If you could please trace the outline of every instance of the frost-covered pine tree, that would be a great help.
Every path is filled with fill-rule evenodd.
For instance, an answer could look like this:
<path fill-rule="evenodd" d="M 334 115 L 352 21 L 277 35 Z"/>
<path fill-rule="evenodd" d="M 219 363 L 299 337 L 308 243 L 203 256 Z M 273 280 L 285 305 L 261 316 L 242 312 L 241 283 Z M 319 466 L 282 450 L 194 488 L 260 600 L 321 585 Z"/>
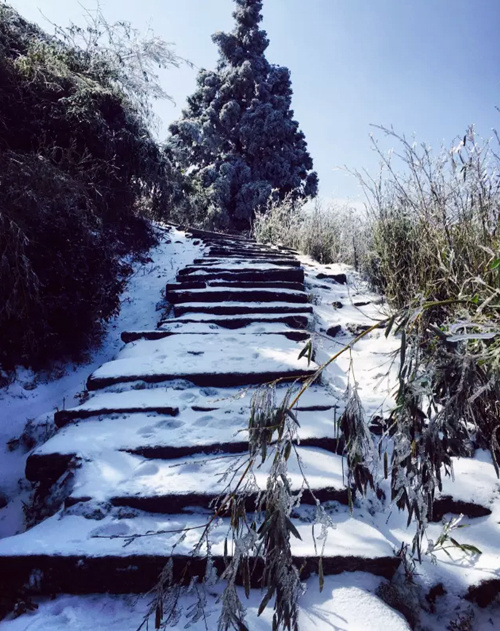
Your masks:
<path fill-rule="evenodd" d="M 235 29 L 230 33 L 217 32 L 212 39 L 219 46 L 220 56 L 216 71 L 201 70 L 197 79 L 198 88 L 188 100 L 188 106 L 179 120 L 171 125 L 170 145 L 180 165 L 188 172 L 208 211 L 217 214 L 217 224 L 244 230 L 250 225 L 256 209 L 264 207 L 271 196 L 276 202 L 287 196 L 298 199 L 313 197 L 317 194 L 318 181 L 304 136 L 293 116 L 291 105 L 292 92 L 290 74 L 287 68 L 270 64 L 264 54 L 269 42 L 265 31 L 259 28 L 262 17 L 262 0 L 235 0 L 237 7 L 233 15 L 236 21 Z"/>

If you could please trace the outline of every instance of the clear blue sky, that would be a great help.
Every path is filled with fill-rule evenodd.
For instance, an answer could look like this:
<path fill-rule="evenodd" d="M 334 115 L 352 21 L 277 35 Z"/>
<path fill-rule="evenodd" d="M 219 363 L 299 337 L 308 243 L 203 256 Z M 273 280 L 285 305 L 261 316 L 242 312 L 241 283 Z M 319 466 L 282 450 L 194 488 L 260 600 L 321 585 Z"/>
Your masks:
<path fill-rule="evenodd" d="M 500 128 L 500 114 L 494 107 L 500 104 L 500 0 L 264 0 L 264 24 L 271 42 L 267 55 L 270 62 L 287 66 L 291 70 L 294 93 L 293 105 L 296 117 L 305 133 L 320 181 L 320 195 L 325 198 L 359 198 L 359 190 L 355 180 L 335 168 L 343 165 L 377 172 L 377 161 L 369 143 L 370 123 L 392 125 L 396 130 L 437 147 L 443 142 L 449 143 L 473 122 L 481 135 L 490 136 L 492 128 Z M 214 68 L 218 51 L 209 38 L 214 31 L 232 29 L 233 0 L 100 0 L 101 7 L 109 21 L 126 20 L 143 31 L 149 26 L 167 41 L 175 42 L 178 54 L 189 59 L 199 67 Z M 95 8 L 95 0 L 9 0 L 25 18 L 38 22 L 50 32 L 52 28 L 41 15 L 40 11 L 57 24 L 82 23 L 83 7 Z M 185 68 L 162 74 L 163 86 L 177 101 L 177 108 L 166 102 L 158 105 L 157 111 L 163 121 L 164 135 L 170 122 L 178 117 L 186 98 L 195 88 L 196 71 Z"/>

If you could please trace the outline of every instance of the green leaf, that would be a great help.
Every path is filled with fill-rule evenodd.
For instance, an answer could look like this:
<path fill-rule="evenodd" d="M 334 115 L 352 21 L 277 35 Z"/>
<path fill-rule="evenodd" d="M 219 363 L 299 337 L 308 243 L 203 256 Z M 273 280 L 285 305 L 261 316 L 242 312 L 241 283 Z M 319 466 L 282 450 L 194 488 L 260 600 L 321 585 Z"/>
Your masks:
<path fill-rule="evenodd" d="M 284 453 L 284 457 L 285 461 L 288 461 L 289 458 L 291 453 L 292 446 L 291 442 L 288 442 L 286 445 Z"/>
<path fill-rule="evenodd" d="M 472 553 L 475 554 L 481 555 L 482 553 L 482 551 L 480 549 L 473 545 L 469 544 L 462 544 L 461 546 L 464 550 Z"/>

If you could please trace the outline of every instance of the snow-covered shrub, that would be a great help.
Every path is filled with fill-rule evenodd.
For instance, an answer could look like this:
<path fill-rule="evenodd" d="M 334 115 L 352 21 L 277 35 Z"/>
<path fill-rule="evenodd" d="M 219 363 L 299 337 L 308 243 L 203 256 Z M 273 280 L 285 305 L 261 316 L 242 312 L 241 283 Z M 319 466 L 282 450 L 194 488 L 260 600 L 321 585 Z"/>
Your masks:
<path fill-rule="evenodd" d="M 352 208 L 339 206 L 332 204 L 326 206 L 317 201 L 312 208 L 305 207 L 291 198 L 287 198 L 281 202 L 270 203 L 266 211 L 257 213 L 253 227 L 255 238 L 260 242 L 279 244 L 299 250 L 324 264 L 335 263 L 344 263 L 352 265 L 357 269 L 364 270 L 368 263 L 370 254 L 371 236 L 370 224 L 363 213 Z"/>
<path fill-rule="evenodd" d="M 491 140 L 483 143 L 477 138 L 472 128 L 449 149 L 442 148 L 436 155 L 425 143 L 418 145 L 388 129 L 380 128 L 388 140 L 397 144 L 398 152 L 385 152 L 376 139 L 372 138 L 373 145 L 380 158 L 381 170 L 377 178 L 371 178 L 364 173 L 356 173 L 365 191 L 370 218 L 373 223 L 372 282 L 383 290 L 391 303 L 397 307 L 407 306 L 419 293 L 429 299 L 441 300 L 459 296 L 463 292 L 471 292 L 470 281 L 480 276 L 488 286 L 496 283 L 496 270 L 488 268 L 498 253 L 498 225 L 500 210 L 500 160 Z"/>
<path fill-rule="evenodd" d="M 139 214 L 158 214 L 178 194 L 168 157 L 155 142 L 144 116 L 148 96 L 145 85 L 137 86 L 132 69 L 138 55 L 157 64 L 161 50 L 156 45 L 140 49 L 135 39 L 128 39 L 130 56 L 125 55 L 128 31 L 118 31 L 101 20 L 99 30 L 94 22 L 88 29 L 57 30 L 57 36 L 50 36 L 23 20 L 13 9 L 2 3 L 0 7 L 0 120 L 2 124 L 2 150 L 0 156 L 0 363 L 5 369 L 19 363 L 38 365 L 66 354 L 78 354 L 97 338 L 101 324 L 118 309 L 122 272 L 118 257 L 152 244 L 151 231 Z M 98 45 L 99 33 L 114 34 L 115 49 Z"/>

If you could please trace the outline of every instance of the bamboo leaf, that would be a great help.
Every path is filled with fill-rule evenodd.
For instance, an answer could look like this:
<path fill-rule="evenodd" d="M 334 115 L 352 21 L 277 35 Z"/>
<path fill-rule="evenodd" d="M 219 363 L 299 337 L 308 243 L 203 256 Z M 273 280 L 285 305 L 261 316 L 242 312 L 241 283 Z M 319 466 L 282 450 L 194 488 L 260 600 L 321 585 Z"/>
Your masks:
<path fill-rule="evenodd" d="M 294 525 L 288 517 L 286 517 L 286 524 L 288 529 L 297 539 L 302 540 L 300 535 L 298 531 Z"/>
<path fill-rule="evenodd" d="M 161 606 L 159 602 L 156 606 L 155 613 L 155 628 L 156 630 L 160 629 L 162 619 L 162 615 Z"/>
<path fill-rule="evenodd" d="M 323 590 L 324 586 L 324 576 L 323 563 L 323 559 L 321 556 L 319 559 L 318 574 L 319 572 L 319 586 L 320 594 Z"/>
<path fill-rule="evenodd" d="M 263 612 L 269 602 L 274 594 L 275 588 L 274 586 L 271 586 L 261 602 L 258 611 L 258 616 L 260 616 Z"/>

